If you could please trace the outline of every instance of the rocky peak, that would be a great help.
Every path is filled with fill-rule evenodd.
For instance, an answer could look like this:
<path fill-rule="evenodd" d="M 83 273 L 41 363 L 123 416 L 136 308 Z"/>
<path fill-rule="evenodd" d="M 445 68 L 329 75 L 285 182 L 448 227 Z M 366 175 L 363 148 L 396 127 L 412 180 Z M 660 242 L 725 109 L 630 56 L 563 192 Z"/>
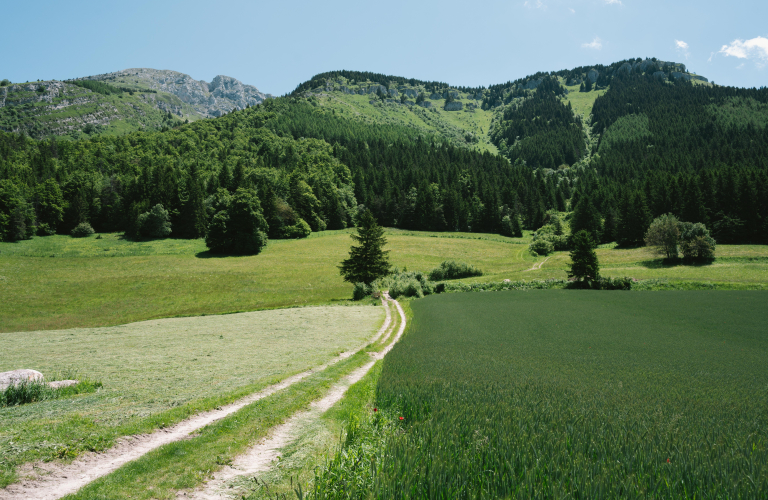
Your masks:
<path fill-rule="evenodd" d="M 128 83 L 146 84 L 150 89 L 169 93 L 175 95 L 184 102 L 189 104 L 200 114 L 207 117 L 218 116 L 236 109 L 242 109 L 262 102 L 270 96 L 261 92 L 254 86 L 244 84 L 235 78 L 222 75 L 216 76 L 210 83 L 196 80 L 187 74 L 168 70 L 157 70 L 149 68 L 131 68 L 122 71 L 94 76 L 89 79 L 121 81 Z"/>

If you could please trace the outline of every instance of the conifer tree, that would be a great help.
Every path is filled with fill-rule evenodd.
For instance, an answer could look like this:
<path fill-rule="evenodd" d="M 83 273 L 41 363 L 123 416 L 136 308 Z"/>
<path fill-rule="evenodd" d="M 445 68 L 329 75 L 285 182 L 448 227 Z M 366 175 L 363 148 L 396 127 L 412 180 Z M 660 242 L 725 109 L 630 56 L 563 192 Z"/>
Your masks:
<path fill-rule="evenodd" d="M 580 281 L 594 281 L 599 279 L 599 265 L 597 256 L 594 250 L 595 242 L 592 238 L 589 232 L 583 230 L 576 233 L 573 237 L 573 249 L 570 253 L 571 261 L 569 265 L 568 278 L 575 278 Z"/>
<path fill-rule="evenodd" d="M 370 211 L 366 209 L 359 218 L 357 233 L 349 236 L 360 246 L 352 246 L 350 250 L 350 257 L 344 260 L 339 267 L 340 273 L 348 283 L 364 283 L 369 285 L 377 279 L 385 276 L 389 273 L 390 265 L 388 259 L 388 252 L 381 249 L 386 243 L 384 236 L 384 230 L 377 222 Z"/>
<path fill-rule="evenodd" d="M 589 195 L 585 193 L 581 198 L 573 213 L 571 220 L 571 234 L 574 235 L 581 231 L 587 231 L 594 242 L 599 242 L 602 232 L 602 223 L 600 215 L 594 206 Z"/>

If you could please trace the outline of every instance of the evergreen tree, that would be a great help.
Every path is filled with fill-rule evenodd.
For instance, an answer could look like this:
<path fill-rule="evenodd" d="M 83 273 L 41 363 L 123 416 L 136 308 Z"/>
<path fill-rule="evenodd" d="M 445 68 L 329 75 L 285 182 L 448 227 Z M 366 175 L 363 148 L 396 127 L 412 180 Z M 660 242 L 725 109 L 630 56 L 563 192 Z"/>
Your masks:
<path fill-rule="evenodd" d="M 584 194 L 580 199 L 571 217 L 571 234 L 574 235 L 581 231 L 587 231 L 594 242 L 599 242 L 602 234 L 602 223 L 600 215 L 594 206 L 589 195 Z"/>
<path fill-rule="evenodd" d="M 599 265 L 597 256 L 594 249 L 596 243 L 588 231 L 582 230 L 574 234 L 572 241 L 573 250 L 570 252 L 571 262 L 569 265 L 568 277 L 587 282 L 595 281 L 599 279 Z"/>
<path fill-rule="evenodd" d="M 203 193 L 198 177 L 196 165 L 192 164 L 189 168 L 189 172 L 186 178 L 182 189 L 180 189 L 179 197 L 180 207 L 178 221 L 174 225 L 174 237 L 193 239 L 203 237 L 206 231 L 206 217 L 204 204 Z"/>
<path fill-rule="evenodd" d="M 351 234 L 351 238 L 360 246 L 352 246 L 350 250 L 350 257 L 346 259 L 338 266 L 345 281 L 352 283 L 364 283 L 369 285 L 377 279 L 385 276 L 389 273 L 390 265 L 388 259 L 388 252 L 381 249 L 386 243 L 384 236 L 384 230 L 377 222 L 370 210 L 365 210 L 359 218 L 357 231 L 357 235 Z"/>
<path fill-rule="evenodd" d="M 620 203 L 619 212 L 619 218 L 617 230 L 617 240 L 620 245 L 625 246 L 635 246 L 643 244 L 647 227 L 648 228 L 650 220 L 650 215 L 646 205 L 644 197 L 641 192 L 627 192 Z"/>

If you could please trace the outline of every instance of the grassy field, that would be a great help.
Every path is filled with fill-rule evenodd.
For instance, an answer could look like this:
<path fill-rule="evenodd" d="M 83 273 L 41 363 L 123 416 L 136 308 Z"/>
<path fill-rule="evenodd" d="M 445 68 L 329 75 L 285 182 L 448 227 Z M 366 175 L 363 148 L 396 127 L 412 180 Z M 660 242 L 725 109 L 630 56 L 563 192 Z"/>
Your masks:
<path fill-rule="evenodd" d="M 326 474 L 318 498 L 337 498 L 333 491 L 344 491 L 346 498 L 765 498 L 768 494 L 768 371 L 768 335 L 768 292 L 750 291 L 636 292 L 546 291 L 438 295 L 411 302 L 413 316 L 409 333 L 385 360 L 375 403 L 381 412 L 405 417 L 398 429 L 379 438 L 379 446 L 348 444 L 342 454 L 372 465 L 347 474 Z"/>
<path fill-rule="evenodd" d="M 0 330 L 5 332 L 114 325 L 156 318 L 242 311 L 311 304 L 326 304 L 349 299 L 352 286 L 343 282 L 335 266 L 348 255 L 351 230 L 314 233 L 306 240 L 274 240 L 260 255 L 245 257 L 211 257 L 201 240 L 164 240 L 141 243 L 128 242 L 112 234 L 82 239 L 54 236 L 13 243 L 0 243 L 0 289 L 4 298 L 0 305 Z M 387 229 L 391 263 L 403 269 L 429 271 L 448 258 L 470 263 L 485 271 L 485 276 L 464 280 L 472 282 L 530 279 L 566 278 L 568 252 L 558 252 L 547 258 L 531 256 L 527 249 L 531 233 L 520 239 L 471 233 L 430 233 Z M 768 246 L 738 246 L 718 245 L 716 262 L 703 266 L 664 266 L 659 256 L 645 248 L 633 249 L 601 248 L 597 250 L 603 276 L 722 283 L 735 287 L 760 287 L 768 283 Z M 543 263 L 540 269 L 532 269 L 535 263 Z"/>
<path fill-rule="evenodd" d="M 118 436 L 142 432 L 172 424 L 200 410 L 209 409 L 326 361 L 342 352 L 361 347 L 383 322 L 383 308 L 360 305 L 297 308 L 205 317 L 164 319 L 104 328 L 35 331 L 19 336 L 3 335 L 0 339 L 0 371 L 32 367 L 48 376 L 76 371 L 79 376 L 101 381 L 104 388 L 92 394 L 0 409 L 0 487 L 12 479 L 15 465 L 34 459 L 67 458 L 81 451 L 108 447 Z"/>

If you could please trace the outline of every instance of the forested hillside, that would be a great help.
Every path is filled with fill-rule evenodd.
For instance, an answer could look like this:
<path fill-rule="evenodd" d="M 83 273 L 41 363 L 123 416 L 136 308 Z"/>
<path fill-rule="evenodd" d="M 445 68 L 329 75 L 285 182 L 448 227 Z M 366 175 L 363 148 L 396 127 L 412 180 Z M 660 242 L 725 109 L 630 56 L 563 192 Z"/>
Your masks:
<path fill-rule="evenodd" d="M 705 222 L 719 242 L 768 242 L 768 89 L 717 88 L 678 64 L 638 59 L 618 63 L 536 75 L 488 89 L 471 89 L 371 73 L 339 72 L 324 73 L 299 86 L 293 96 L 264 101 L 261 105 L 157 132 L 138 132 L 119 137 L 97 136 L 73 142 L 53 138 L 38 141 L 12 133 L 0 133 L 0 238 L 9 241 L 57 232 L 68 233 L 80 223 L 89 222 L 97 232 L 124 231 L 128 237 L 142 238 L 140 219 L 158 204 L 168 211 L 172 237 L 193 238 L 207 234 L 218 213 L 217 228 L 224 224 L 222 206 L 247 198 L 247 210 L 264 218 L 257 226 L 271 238 L 301 237 L 312 231 L 349 227 L 362 207 L 370 208 L 383 225 L 420 230 L 497 232 L 513 236 L 521 226 L 537 230 L 551 218 L 547 211 L 568 212 L 581 205 L 595 211 L 602 241 L 639 245 L 652 219 L 668 212 L 687 222 Z M 498 147 L 499 155 L 478 147 L 472 135 L 482 129 Z M 481 127 L 472 103 L 478 100 L 494 120 L 490 130 Z M 381 106 L 382 120 L 362 119 L 359 106 Z M 590 117 L 573 112 L 574 95 L 589 100 Z M 430 128 L 427 120 L 433 115 L 444 122 Z M 428 100 L 445 109 L 429 109 Z M 464 108 L 447 105 L 464 102 Z"/>

